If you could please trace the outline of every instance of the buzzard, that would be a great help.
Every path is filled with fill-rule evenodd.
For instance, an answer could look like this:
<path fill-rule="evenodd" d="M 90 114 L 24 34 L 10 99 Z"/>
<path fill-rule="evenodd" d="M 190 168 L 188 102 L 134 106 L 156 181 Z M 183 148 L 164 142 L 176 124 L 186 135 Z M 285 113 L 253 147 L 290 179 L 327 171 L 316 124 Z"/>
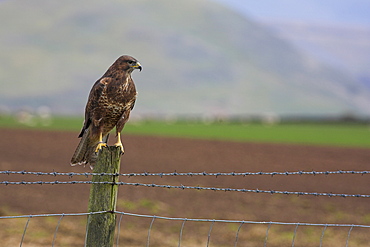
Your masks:
<path fill-rule="evenodd" d="M 137 94 L 134 82 L 130 74 L 136 69 L 142 70 L 141 64 L 134 58 L 127 55 L 123 55 L 116 60 L 108 69 L 102 77 L 95 82 L 90 92 L 85 110 L 85 118 L 81 132 L 78 137 L 81 138 L 80 142 L 77 147 L 71 160 L 71 165 L 84 164 L 90 163 L 90 167 L 95 163 L 98 151 L 106 145 L 110 131 L 116 126 L 116 133 L 117 141 L 115 145 L 120 147 L 122 152 L 124 152 L 123 146 L 121 140 L 120 134 L 125 124 L 129 120 L 130 113 L 134 106 Z"/>

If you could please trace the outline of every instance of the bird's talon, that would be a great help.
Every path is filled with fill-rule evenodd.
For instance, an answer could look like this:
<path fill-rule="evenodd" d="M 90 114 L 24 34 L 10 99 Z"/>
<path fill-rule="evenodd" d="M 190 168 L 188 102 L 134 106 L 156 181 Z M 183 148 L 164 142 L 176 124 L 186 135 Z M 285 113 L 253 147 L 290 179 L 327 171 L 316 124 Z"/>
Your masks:
<path fill-rule="evenodd" d="M 113 144 L 117 147 L 120 147 L 120 149 L 123 155 L 124 151 L 124 149 L 122 143 L 118 142 L 120 143 L 117 143 Z"/>
<path fill-rule="evenodd" d="M 100 149 L 101 151 L 102 147 L 106 147 L 108 145 L 104 142 L 99 142 L 95 150 L 95 153 L 98 153 Z"/>

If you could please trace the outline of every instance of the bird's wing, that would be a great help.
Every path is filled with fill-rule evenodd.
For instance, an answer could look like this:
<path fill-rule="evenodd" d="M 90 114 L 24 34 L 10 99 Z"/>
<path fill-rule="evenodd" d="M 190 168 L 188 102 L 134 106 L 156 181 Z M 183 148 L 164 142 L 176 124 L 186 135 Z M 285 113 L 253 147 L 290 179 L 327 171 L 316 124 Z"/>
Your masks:
<path fill-rule="evenodd" d="M 134 110 L 133 109 L 135 105 L 136 99 L 136 96 L 132 101 L 131 105 L 130 110 Z"/>
<path fill-rule="evenodd" d="M 112 81 L 112 77 L 104 77 L 100 79 L 93 85 L 93 86 L 90 92 L 88 99 L 85 110 L 85 118 L 84 122 L 83 127 L 79 136 L 80 137 L 82 137 L 84 133 L 89 127 L 93 119 L 93 113 L 95 109 L 99 106 L 99 100 L 106 88 L 108 84 Z"/>

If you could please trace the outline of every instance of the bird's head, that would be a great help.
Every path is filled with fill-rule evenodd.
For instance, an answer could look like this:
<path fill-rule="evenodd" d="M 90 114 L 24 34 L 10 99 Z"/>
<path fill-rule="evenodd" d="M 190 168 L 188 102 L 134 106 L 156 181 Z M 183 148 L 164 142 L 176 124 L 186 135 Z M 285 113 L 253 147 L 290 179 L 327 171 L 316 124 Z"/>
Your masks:
<path fill-rule="evenodd" d="M 115 63 L 117 63 L 118 67 L 124 71 L 131 73 L 133 70 L 138 69 L 141 71 L 142 70 L 142 66 L 141 65 L 136 59 L 131 56 L 125 55 L 120 57 L 119 57 Z"/>

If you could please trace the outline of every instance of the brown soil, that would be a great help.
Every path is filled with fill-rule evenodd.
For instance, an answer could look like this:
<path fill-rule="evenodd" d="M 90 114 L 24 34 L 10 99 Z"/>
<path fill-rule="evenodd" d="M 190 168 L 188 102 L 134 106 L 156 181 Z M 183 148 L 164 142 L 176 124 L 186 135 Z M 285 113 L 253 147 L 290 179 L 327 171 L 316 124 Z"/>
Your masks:
<path fill-rule="evenodd" d="M 369 170 L 370 158 L 370 149 L 273 144 L 247 143 L 123 135 L 123 141 L 126 152 L 122 158 L 121 173 L 142 172 L 229 172 L 284 171 Z M 370 224 L 370 198 L 344 198 L 284 195 L 276 195 L 249 193 L 202 191 L 121 186 L 119 192 L 118 210 L 142 214 L 153 214 L 176 217 L 295 222 L 332 223 Z M 46 132 L 28 130 L 0 129 L 1 140 L 0 145 L 0 170 L 56 172 L 91 172 L 89 167 L 71 167 L 68 162 L 78 142 L 77 132 Z M 177 185 L 202 186 L 291 191 L 324 192 L 354 194 L 370 194 L 370 182 L 369 175 L 329 175 L 309 176 L 281 176 L 211 177 L 122 177 L 121 181 Z M 25 214 L 86 212 L 90 185 L 0 185 L 0 209 Z M 0 175 L 0 181 L 51 181 L 80 180 L 85 178 L 78 177 L 14 175 Z"/>

